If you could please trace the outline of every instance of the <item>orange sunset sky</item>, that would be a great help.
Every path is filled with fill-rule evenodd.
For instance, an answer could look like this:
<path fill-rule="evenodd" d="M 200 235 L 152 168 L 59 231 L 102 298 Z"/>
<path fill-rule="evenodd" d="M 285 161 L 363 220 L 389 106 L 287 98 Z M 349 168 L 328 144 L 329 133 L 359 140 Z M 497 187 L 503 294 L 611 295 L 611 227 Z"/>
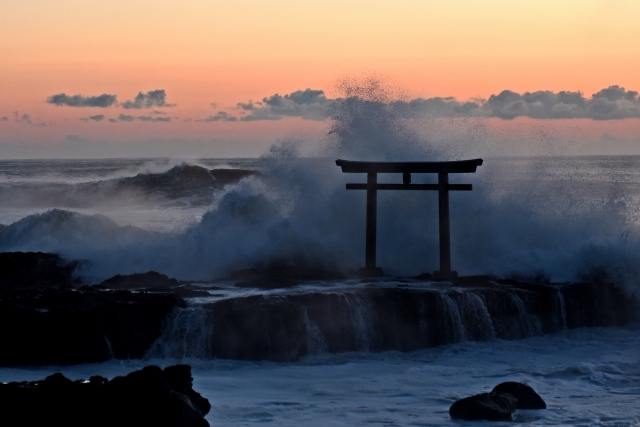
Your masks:
<path fill-rule="evenodd" d="M 95 156 L 257 156 L 277 139 L 290 137 L 319 138 L 326 134 L 328 119 L 323 109 L 345 95 L 337 86 L 346 78 L 359 79 L 377 76 L 389 84 L 405 103 L 418 99 L 425 102 L 411 115 L 419 120 L 472 119 L 506 139 L 517 138 L 520 129 L 543 129 L 554 138 L 584 145 L 584 153 L 640 153 L 640 22 L 640 2 L 631 0 L 445 1 L 409 0 L 382 1 L 284 0 L 223 1 L 113 0 L 106 2 L 83 0 L 1 0 L 0 5 L 0 158 Z M 444 102 L 448 109 L 428 108 L 428 100 L 453 96 Z M 524 95 L 548 90 L 548 104 Z M 579 101 L 567 101 L 559 92 L 581 92 Z M 274 95 L 290 95 L 281 106 L 275 106 Z M 472 112 L 458 108 L 467 101 L 476 102 Z M 506 90 L 514 92 L 507 97 L 490 99 Z"/>

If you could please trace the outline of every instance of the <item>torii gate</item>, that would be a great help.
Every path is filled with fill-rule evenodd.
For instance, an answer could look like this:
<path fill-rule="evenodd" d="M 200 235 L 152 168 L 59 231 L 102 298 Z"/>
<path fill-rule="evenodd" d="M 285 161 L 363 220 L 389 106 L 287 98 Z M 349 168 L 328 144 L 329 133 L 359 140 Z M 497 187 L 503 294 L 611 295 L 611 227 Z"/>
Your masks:
<path fill-rule="evenodd" d="M 451 270 L 450 241 L 449 191 L 472 191 L 472 184 L 449 184 L 448 173 L 475 173 L 477 166 L 484 164 L 482 159 L 435 162 L 368 162 L 341 160 L 336 160 L 336 165 L 342 168 L 343 173 L 367 173 L 367 184 L 346 183 L 346 190 L 367 190 L 366 223 L 366 261 L 363 274 L 377 276 L 382 275 L 382 270 L 376 267 L 376 238 L 377 216 L 377 190 L 437 190 L 439 194 L 439 232 L 440 270 L 433 273 L 436 279 L 442 279 L 457 277 L 457 273 Z M 438 184 L 411 184 L 411 173 L 438 173 Z M 377 173 L 403 173 L 403 184 L 377 184 Z"/>

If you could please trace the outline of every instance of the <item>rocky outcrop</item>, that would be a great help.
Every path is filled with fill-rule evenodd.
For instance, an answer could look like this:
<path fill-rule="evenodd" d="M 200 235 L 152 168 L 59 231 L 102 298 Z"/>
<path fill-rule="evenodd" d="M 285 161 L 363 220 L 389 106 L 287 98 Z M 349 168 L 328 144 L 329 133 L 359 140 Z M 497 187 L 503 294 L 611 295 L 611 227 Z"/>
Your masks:
<path fill-rule="evenodd" d="M 69 427 L 83 426 L 108 427 L 116 426 L 131 427 L 145 426 L 178 427 L 188 426 L 199 427 L 206 427 L 210 425 L 204 418 L 211 408 L 210 403 L 192 388 L 191 368 L 186 365 L 177 365 L 161 369 L 156 366 L 149 366 L 122 377 L 116 377 L 111 380 L 94 375 L 87 381 L 80 380 L 72 381 L 58 373 L 39 381 L 29 382 L 17 382 L 0 384 L 0 422 L 4 426 L 62 425 Z"/>
<path fill-rule="evenodd" d="M 518 400 L 517 409 L 546 409 L 546 404 L 539 394 L 531 387 L 525 384 L 517 382 L 504 382 L 498 385 L 491 391 L 497 393 L 506 393 L 515 397 Z"/>
<path fill-rule="evenodd" d="M 69 287 L 79 285 L 79 281 L 73 277 L 73 273 L 78 264 L 77 262 L 68 262 L 59 257 L 58 255 L 39 252 L 0 252 L 0 292 L 16 289 L 30 289 L 43 287 L 52 288 L 58 288 Z"/>
<path fill-rule="evenodd" d="M 333 270 L 322 264 L 313 262 L 301 257 L 295 257 L 292 259 L 285 259 L 273 260 L 268 263 L 262 264 L 252 268 L 238 271 L 229 276 L 228 280 L 236 281 L 234 286 L 244 288 L 249 287 L 267 289 L 283 288 L 292 287 L 296 285 L 307 281 L 330 280 L 335 280 L 346 279 L 345 275 L 337 271 Z"/>
<path fill-rule="evenodd" d="M 128 275 L 117 275 L 98 284 L 93 286 L 94 289 L 125 290 L 131 290 L 148 292 L 153 293 L 171 293 L 183 298 L 201 297 L 205 297 L 210 295 L 207 290 L 212 290 L 217 288 L 209 286 L 206 289 L 189 283 L 181 282 L 175 279 L 154 271 L 150 271 L 145 273 L 136 273 Z"/>
<path fill-rule="evenodd" d="M 558 285 L 511 282 L 482 278 L 472 278 L 436 286 L 417 285 L 413 287 L 406 285 L 360 287 L 349 289 L 306 292 L 296 290 L 237 298 L 230 298 L 176 312 L 168 324 L 168 328 L 198 339 L 196 355 L 183 345 L 166 344 L 165 348 L 179 348 L 174 357 L 188 356 L 256 360 L 294 361 L 307 354 L 319 352 L 380 351 L 394 350 L 408 351 L 463 341 L 510 340 L 556 332 L 564 329 L 597 326 L 620 326 L 634 319 L 637 305 L 635 299 L 613 286 L 593 284 L 568 284 Z M 172 336 L 173 341 L 184 341 L 184 336 Z"/>
<path fill-rule="evenodd" d="M 100 283 L 96 288 L 104 289 L 131 290 L 137 290 L 146 288 L 167 289 L 179 286 L 179 282 L 175 279 L 154 271 L 150 271 L 145 273 L 138 273 L 127 275 L 117 275 Z"/>
<path fill-rule="evenodd" d="M 488 393 L 483 393 L 458 400 L 450 407 L 449 412 L 452 419 L 473 420 L 504 421 L 512 421 L 512 415 L 515 411 L 517 406 L 517 399 L 510 394 L 492 392 Z"/>
<path fill-rule="evenodd" d="M 163 322 L 176 307 L 186 307 L 185 301 L 175 295 L 167 294 L 134 293 L 127 291 L 100 291 L 85 286 L 78 289 L 40 289 L 8 291 L 0 295 L 0 365 L 7 366 L 12 365 L 71 364 L 98 362 L 113 359 L 142 358 L 151 345 L 161 334 Z"/>
<path fill-rule="evenodd" d="M 516 382 L 505 382 L 496 386 L 491 392 L 479 394 L 458 400 L 451 405 L 449 412 L 452 419 L 473 420 L 504 421 L 512 421 L 512 416 L 516 409 L 546 409 L 546 404 L 540 396 L 529 386 L 525 384 Z"/>

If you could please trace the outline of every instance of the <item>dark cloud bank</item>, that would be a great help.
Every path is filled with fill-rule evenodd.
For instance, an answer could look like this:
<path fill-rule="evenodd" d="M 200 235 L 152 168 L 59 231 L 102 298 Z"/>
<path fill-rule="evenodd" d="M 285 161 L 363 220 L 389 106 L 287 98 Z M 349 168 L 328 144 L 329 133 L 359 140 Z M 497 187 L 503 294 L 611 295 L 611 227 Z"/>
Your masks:
<path fill-rule="evenodd" d="M 162 117 L 140 116 L 136 116 L 121 114 L 116 118 L 112 118 L 108 121 L 113 123 L 118 122 L 132 122 L 137 120 L 147 122 L 170 122 L 172 118 L 168 117 Z"/>
<path fill-rule="evenodd" d="M 165 90 L 154 90 L 146 93 L 139 92 L 137 96 L 133 100 L 127 101 L 121 105 L 126 109 L 158 108 L 163 107 L 172 107 L 176 104 L 170 104 L 166 102 L 166 95 Z"/>
<path fill-rule="evenodd" d="M 117 95 L 105 94 L 97 96 L 84 96 L 80 94 L 71 96 L 64 93 L 54 95 L 49 96 L 46 101 L 47 103 L 58 106 L 81 107 L 96 107 L 105 108 L 117 105 Z M 175 106 L 175 104 L 167 103 L 165 90 L 161 89 L 159 90 L 153 90 L 146 93 L 139 92 L 137 96 L 132 100 L 124 102 L 121 106 L 126 109 L 143 109 L 169 107 Z M 161 111 L 154 110 L 151 114 L 162 114 Z"/>
<path fill-rule="evenodd" d="M 53 95 L 47 98 L 47 103 L 59 106 L 82 107 L 97 107 L 106 108 L 114 105 L 117 101 L 116 95 L 104 94 L 97 96 L 90 96 L 86 97 L 80 94 L 71 96 L 67 95 L 64 92 L 59 94 Z"/>
<path fill-rule="evenodd" d="M 460 101 L 453 97 L 418 98 L 408 101 L 403 100 L 391 102 L 385 105 L 399 116 L 407 118 L 480 117 L 494 117 L 508 120 L 520 117 L 527 117 L 537 119 L 553 119 L 586 118 L 596 120 L 613 120 L 629 118 L 640 118 L 640 99 L 637 91 L 627 91 L 622 87 L 615 85 L 602 90 L 587 98 L 580 92 L 561 91 L 556 93 L 549 91 L 526 92 L 521 94 L 508 90 L 492 95 L 486 100 Z M 277 93 L 258 102 L 237 103 L 237 109 L 241 111 L 239 119 L 221 111 L 217 115 L 198 121 L 235 121 L 278 120 L 288 117 L 298 117 L 311 120 L 323 120 L 331 116 L 348 98 L 328 99 L 322 90 L 305 89 L 282 96 Z M 382 104 L 382 101 L 369 101 Z"/>
<path fill-rule="evenodd" d="M 101 114 L 100 115 L 96 115 L 90 116 L 86 118 L 81 118 L 80 120 L 87 122 L 90 121 L 99 122 L 105 119 L 105 116 Z"/>

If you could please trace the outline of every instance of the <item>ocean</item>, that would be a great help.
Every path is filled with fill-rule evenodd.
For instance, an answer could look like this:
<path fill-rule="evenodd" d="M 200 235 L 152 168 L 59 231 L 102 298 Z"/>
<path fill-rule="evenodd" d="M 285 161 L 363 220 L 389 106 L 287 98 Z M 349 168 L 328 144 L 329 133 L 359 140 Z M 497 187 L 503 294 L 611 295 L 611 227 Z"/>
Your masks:
<path fill-rule="evenodd" d="M 540 321 L 514 296 L 521 331 L 509 339 L 475 293 L 408 277 L 437 269 L 437 195 L 430 192 L 391 192 L 378 194 L 378 263 L 389 276 L 385 279 L 366 281 L 347 278 L 312 280 L 293 287 L 265 289 L 235 287 L 228 275 L 243 269 L 267 267 L 274 264 L 350 273 L 364 263 L 364 192 L 344 190 L 346 182 L 363 182 L 362 176 L 342 174 L 331 157 L 302 158 L 278 155 L 254 159 L 205 159 L 182 161 L 167 159 L 46 160 L 0 161 L 0 251 L 53 251 L 66 259 L 82 261 L 76 273 L 86 283 L 97 283 L 114 275 L 155 271 L 211 289 L 210 296 L 192 299 L 188 308 L 175 315 L 145 359 L 72 366 L 0 368 L 0 381 L 35 380 L 57 371 L 75 379 L 97 374 L 112 377 L 148 364 L 190 363 L 194 370 L 195 386 L 214 406 L 207 418 L 212 425 L 245 426 L 261 424 L 325 426 L 329 425 L 420 426 L 460 424 L 449 419 L 448 408 L 458 398 L 485 391 L 504 381 L 523 381 L 537 390 L 549 405 L 546 411 L 518 411 L 515 422 L 495 424 L 623 426 L 640 424 L 640 332 L 634 323 L 621 327 L 568 329 L 564 315 L 555 319 L 552 333 L 544 333 Z M 450 178 L 453 183 L 473 183 L 473 191 L 451 194 L 452 262 L 461 275 L 482 275 L 557 283 L 607 278 L 632 295 L 637 292 L 640 264 L 638 229 L 640 201 L 640 157 L 590 157 L 485 158 L 477 173 Z M 336 352 L 311 318 L 307 319 L 308 353 L 296 361 L 243 361 L 213 357 L 207 343 L 207 303 L 259 295 L 283 299 L 321 293 L 341 296 L 355 335 L 353 348 Z M 376 348 L 369 310 L 358 290 L 408 288 L 438 291 L 452 325 L 442 346 L 401 351 Z M 413 182 L 434 182 L 433 177 L 416 175 Z M 378 182 L 395 182 L 399 177 L 381 175 Z M 481 335 L 473 335 L 471 324 L 484 328 Z"/>

